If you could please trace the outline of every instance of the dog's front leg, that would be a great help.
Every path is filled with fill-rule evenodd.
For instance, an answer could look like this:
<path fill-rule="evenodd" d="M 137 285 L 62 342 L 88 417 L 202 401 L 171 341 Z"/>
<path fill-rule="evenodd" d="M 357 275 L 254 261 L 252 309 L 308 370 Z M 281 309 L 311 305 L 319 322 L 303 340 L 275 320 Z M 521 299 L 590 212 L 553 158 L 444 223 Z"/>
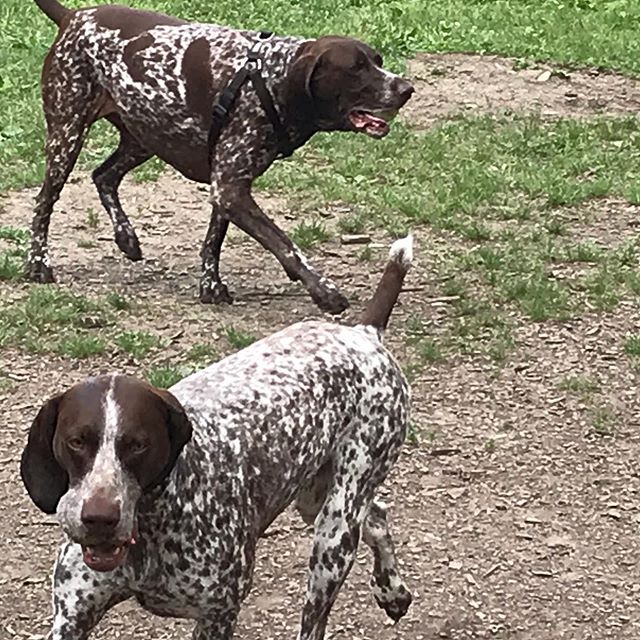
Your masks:
<path fill-rule="evenodd" d="M 239 612 L 239 605 L 237 608 L 217 615 L 215 620 L 203 620 L 198 622 L 193 631 L 192 640 L 232 640 Z"/>
<path fill-rule="evenodd" d="M 243 181 L 212 186 L 211 200 L 215 213 L 230 221 L 250 235 L 275 256 L 282 265 L 290 279 L 301 281 L 307 289 L 315 303 L 323 310 L 333 313 L 340 313 L 349 306 L 347 300 L 333 283 L 310 267 L 304 257 L 282 230 L 261 210 L 250 193 L 250 181 Z M 208 277 L 205 271 L 203 278 Z"/>
<path fill-rule="evenodd" d="M 54 568 L 53 585 L 53 606 L 54 610 L 52 628 L 47 640 L 87 640 L 91 632 L 106 612 L 116 604 L 128 598 L 131 594 L 127 591 L 124 570 L 119 569 L 108 573 L 98 573 L 90 570 L 84 563 L 80 547 L 73 543 L 66 543 L 61 549 Z"/>

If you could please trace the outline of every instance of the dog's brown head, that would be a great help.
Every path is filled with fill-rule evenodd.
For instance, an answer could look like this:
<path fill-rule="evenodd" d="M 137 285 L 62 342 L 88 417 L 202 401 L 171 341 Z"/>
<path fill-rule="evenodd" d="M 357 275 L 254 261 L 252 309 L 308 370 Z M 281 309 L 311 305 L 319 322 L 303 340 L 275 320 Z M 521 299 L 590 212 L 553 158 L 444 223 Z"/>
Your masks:
<path fill-rule="evenodd" d="M 140 497 L 167 476 L 191 434 L 191 426 L 181 405 L 172 394 L 127 376 L 102 376 L 83 381 L 67 391 L 48 400 L 40 410 L 31 427 L 21 462 L 21 476 L 31 498 L 42 511 L 57 514 L 60 524 L 69 537 L 82 546 L 85 562 L 90 568 L 100 571 L 111 571 L 124 562 L 129 545 L 136 541 L 136 507 Z"/>
<path fill-rule="evenodd" d="M 320 129 L 364 132 L 374 138 L 384 137 L 389 131 L 389 122 L 409 99 L 414 91 L 413 86 L 406 80 L 383 69 L 381 56 L 369 46 L 355 39 L 333 36 L 326 36 L 303 44 L 298 51 L 289 76 L 289 88 L 297 97 L 297 103 L 304 101 L 311 107 L 315 122 Z"/>

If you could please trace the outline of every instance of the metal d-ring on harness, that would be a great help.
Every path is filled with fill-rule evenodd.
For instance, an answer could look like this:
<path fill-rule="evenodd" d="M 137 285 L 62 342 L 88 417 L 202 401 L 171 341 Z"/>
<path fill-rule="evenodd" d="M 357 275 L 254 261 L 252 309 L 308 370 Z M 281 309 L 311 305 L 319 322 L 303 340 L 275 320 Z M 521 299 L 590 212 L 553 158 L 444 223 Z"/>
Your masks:
<path fill-rule="evenodd" d="M 260 100 L 261 105 L 274 129 L 278 142 L 278 157 L 288 157 L 293 153 L 294 149 L 276 108 L 272 96 L 267 87 L 261 73 L 263 62 L 260 52 L 262 45 L 273 36 L 272 32 L 260 32 L 258 40 L 250 49 L 243 67 L 238 70 L 230 82 L 221 93 L 213 107 L 211 123 L 208 136 L 209 155 L 211 159 L 216 144 L 228 119 L 229 111 L 233 105 L 242 86 L 248 78 L 251 82 Z"/>

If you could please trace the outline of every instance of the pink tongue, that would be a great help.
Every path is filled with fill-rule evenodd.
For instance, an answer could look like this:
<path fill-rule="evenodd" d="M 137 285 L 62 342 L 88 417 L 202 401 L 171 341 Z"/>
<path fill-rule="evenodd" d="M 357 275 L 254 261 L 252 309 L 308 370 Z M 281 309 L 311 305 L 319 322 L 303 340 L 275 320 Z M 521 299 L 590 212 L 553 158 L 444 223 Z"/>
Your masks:
<path fill-rule="evenodd" d="M 352 123 L 358 128 L 364 128 L 385 129 L 387 125 L 385 120 L 370 113 L 359 112 L 352 115 Z"/>

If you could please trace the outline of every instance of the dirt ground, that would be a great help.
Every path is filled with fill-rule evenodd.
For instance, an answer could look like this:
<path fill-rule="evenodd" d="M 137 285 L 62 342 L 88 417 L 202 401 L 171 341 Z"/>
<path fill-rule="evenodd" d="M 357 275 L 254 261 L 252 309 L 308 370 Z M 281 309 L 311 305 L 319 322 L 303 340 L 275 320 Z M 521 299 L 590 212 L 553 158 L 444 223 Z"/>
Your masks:
<path fill-rule="evenodd" d="M 621 339 L 640 326 L 640 310 L 632 303 L 619 305 L 615 312 L 558 323 L 522 324 L 516 335 L 516 347 L 502 367 L 471 357 L 456 357 L 425 369 L 413 383 L 414 417 L 420 433 L 418 445 L 408 445 L 381 496 L 388 503 L 399 556 L 415 600 L 409 614 L 393 627 L 374 603 L 367 587 L 371 556 L 363 550 L 332 615 L 327 638 L 339 640 L 412 640 L 459 639 L 578 640 L 637 639 L 640 635 L 640 483 L 638 465 L 640 457 L 638 376 L 621 350 Z M 52 221 L 51 246 L 59 283 L 76 291 L 98 295 L 118 289 L 146 311 L 131 324 L 162 334 L 172 343 L 155 360 L 170 361 L 196 342 L 209 341 L 228 352 L 219 327 L 229 323 L 263 336 L 296 320 L 319 315 L 299 286 L 289 283 L 274 259 L 236 231 L 224 250 L 223 267 L 237 302 L 230 308 L 208 308 L 197 304 L 198 250 L 208 219 L 205 192 L 168 171 L 157 184 L 125 184 L 121 196 L 142 240 L 146 261 L 132 265 L 119 256 L 87 175 L 80 174 L 67 188 Z M 5 555 L 0 565 L 0 640 L 45 638 L 50 610 L 49 575 L 60 534 L 54 522 L 36 511 L 24 494 L 17 470 L 22 443 L 40 402 L 87 374 L 116 369 L 140 374 L 146 368 L 115 353 L 81 362 L 0 350 L 0 367 L 16 384 L 0 397 L 0 538 Z M 513 72 L 513 60 L 454 55 L 424 57 L 410 66 L 420 90 L 409 115 L 418 126 L 431 126 L 438 118 L 464 110 L 536 109 L 545 115 L 589 115 L 600 109 L 617 113 L 637 107 L 637 83 L 611 74 L 576 73 L 537 80 L 546 67 Z M 293 514 L 286 513 L 273 525 L 270 536 L 261 542 L 254 589 L 244 608 L 237 635 L 240 640 L 294 638 L 302 600 L 310 535 Z M 405 356 L 405 319 L 416 314 L 435 327 L 442 321 L 443 304 L 430 266 L 428 233 L 418 231 L 417 263 L 392 320 L 386 343 L 402 360 Z M 311 255 L 315 264 L 333 277 L 354 303 L 343 321 L 354 319 L 379 276 L 389 239 L 379 236 L 371 263 L 357 260 L 359 248 L 330 242 Z M 107 616 L 95 637 L 107 640 L 186 640 L 191 623 L 154 618 L 127 602 Z M 591 204 L 593 225 L 573 229 L 584 238 L 608 234 L 612 228 L 638 235 L 630 207 L 604 200 Z M 34 189 L 0 198 L 0 224 L 28 225 Z M 589 398 L 562 389 L 560 382 L 570 375 L 588 376 L 599 383 Z M 287 228 L 297 223 L 285 201 L 262 198 L 265 208 Z M 607 407 L 613 422 L 605 435 L 593 431 L 592 403 Z M 98 229 L 88 228 L 87 213 L 92 208 L 100 215 Z M 569 90 L 583 96 L 570 109 L 564 97 Z M 7 296 L 24 285 L 0 285 L 0 294 Z M 600 96 L 607 104 L 591 105 L 589 96 Z"/>

